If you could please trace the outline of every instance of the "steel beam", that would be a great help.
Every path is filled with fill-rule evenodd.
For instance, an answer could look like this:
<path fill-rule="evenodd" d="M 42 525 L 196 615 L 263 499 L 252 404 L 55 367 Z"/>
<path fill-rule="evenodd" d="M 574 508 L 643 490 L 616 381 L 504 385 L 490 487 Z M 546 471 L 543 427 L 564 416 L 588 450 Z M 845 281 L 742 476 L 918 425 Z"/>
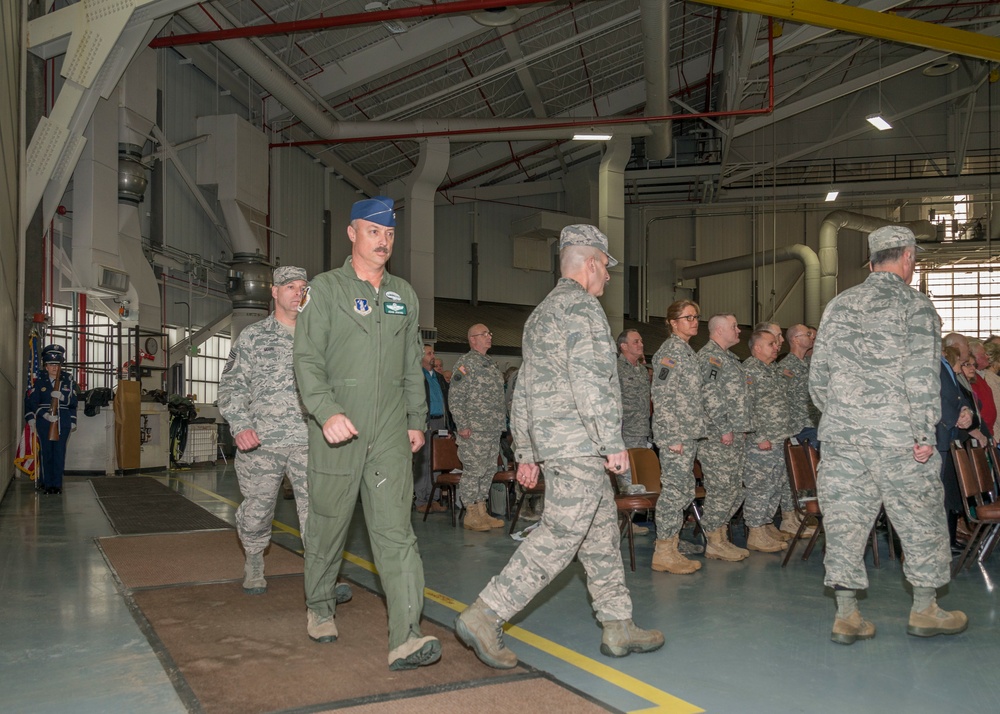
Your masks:
<path fill-rule="evenodd" d="M 925 48 L 992 61 L 1000 61 L 1000 39 L 982 34 L 900 17 L 892 13 L 883 13 L 824 0 L 693 0 L 697 3 L 739 11 L 759 14 L 771 17 Z"/>

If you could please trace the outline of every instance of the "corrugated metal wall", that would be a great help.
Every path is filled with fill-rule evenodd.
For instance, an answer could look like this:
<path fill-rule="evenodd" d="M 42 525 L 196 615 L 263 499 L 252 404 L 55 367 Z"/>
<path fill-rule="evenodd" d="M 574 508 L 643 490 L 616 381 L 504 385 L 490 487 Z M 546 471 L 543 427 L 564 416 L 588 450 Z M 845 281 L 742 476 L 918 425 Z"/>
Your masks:
<path fill-rule="evenodd" d="M 468 203 L 438 208 L 435 214 L 435 293 L 437 297 L 465 300 L 471 299 L 471 245 L 476 234 L 479 245 L 479 301 L 528 305 L 537 305 L 554 286 L 555 273 L 521 270 L 513 267 L 513 238 L 511 234 L 511 223 L 541 210 L 551 210 L 556 201 L 538 197 L 532 199 L 536 206 L 516 206 L 485 202 Z"/>
<path fill-rule="evenodd" d="M 271 194 L 270 200 L 271 226 L 276 232 L 271 234 L 271 254 L 274 261 L 286 265 L 295 265 L 305 268 L 309 276 L 313 276 L 323 271 L 324 168 L 322 164 L 313 162 L 304 152 L 295 148 L 274 149 L 270 153 Z"/>
<path fill-rule="evenodd" d="M 3 288 L 0 292 L 0 333 L 7 337 L 0 342 L 0 421 L 0 495 L 4 494 L 13 474 L 13 461 L 21 426 L 22 387 L 18 382 L 17 336 L 21 328 L 17 307 L 18 293 L 24 289 L 18 281 L 19 192 L 21 113 L 20 109 L 22 56 L 21 23 L 23 4 L 19 2 L 0 3 L 0 74 L 0 156 L 4 157 L 0 170 L 0 264 Z"/>

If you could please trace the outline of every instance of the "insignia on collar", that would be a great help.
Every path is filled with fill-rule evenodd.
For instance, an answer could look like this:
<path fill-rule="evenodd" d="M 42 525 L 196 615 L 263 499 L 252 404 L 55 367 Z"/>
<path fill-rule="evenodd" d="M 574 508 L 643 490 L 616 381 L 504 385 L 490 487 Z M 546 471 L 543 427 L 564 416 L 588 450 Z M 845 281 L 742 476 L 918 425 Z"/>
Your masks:
<path fill-rule="evenodd" d="M 363 316 L 366 316 L 370 314 L 372 310 L 367 300 L 362 298 L 356 298 L 354 301 L 354 311 Z"/>

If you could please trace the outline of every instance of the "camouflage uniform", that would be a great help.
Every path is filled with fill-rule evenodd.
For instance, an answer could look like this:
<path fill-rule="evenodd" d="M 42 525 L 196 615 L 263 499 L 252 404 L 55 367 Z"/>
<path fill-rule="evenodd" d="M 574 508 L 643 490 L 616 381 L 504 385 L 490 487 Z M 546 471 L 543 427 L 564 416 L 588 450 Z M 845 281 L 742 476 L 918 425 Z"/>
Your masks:
<path fill-rule="evenodd" d="M 505 621 L 517 613 L 578 555 L 587 575 L 587 585 L 599 622 L 631 619 L 632 603 L 624 578 L 616 509 L 604 457 L 622 451 L 620 394 L 614 345 L 601 303 L 574 280 L 563 277 L 527 320 L 523 337 L 523 359 L 514 396 L 512 419 L 517 459 L 521 463 L 541 463 L 544 471 L 547 504 L 538 528 L 521 544 L 503 571 L 492 579 L 479 597 Z"/>
<path fill-rule="evenodd" d="M 644 364 L 640 363 L 633 365 L 624 356 L 619 355 L 617 365 L 622 397 L 622 435 L 626 448 L 646 448 L 651 439 L 650 416 L 650 385 L 649 374 Z"/>
<path fill-rule="evenodd" d="M 466 506 L 487 500 L 492 481 L 497 469 L 497 459 L 500 449 L 499 438 L 505 427 L 504 383 L 502 375 L 493 360 L 472 349 L 457 361 L 454 367 L 449 392 L 449 404 L 457 431 L 472 430 L 469 438 L 458 437 L 458 455 L 464 468 L 459 487 L 459 496 Z"/>
<path fill-rule="evenodd" d="M 779 365 L 787 379 L 786 386 L 792 433 L 797 434 L 807 427 L 816 427 L 819 422 L 820 415 L 809 394 L 809 380 L 810 358 L 802 359 L 789 352 L 781 361 Z"/>
<path fill-rule="evenodd" d="M 750 390 L 750 411 L 755 432 L 746 442 L 746 460 L 743 478 L 746 494 L 744 506 L 744 519 L 748 527 L 756 527 L 771 523 L 780 501 L 790 490 L 784 456 L 784 440 L 793 434 L 788 406 L 789 379 L 777 363 L 766 364 L 751 355 L 743 364 Z M 771 443 L 771 450 L 762 450 L 757 446 L 766 440 Z M 788 500 L 787 509 L 794 510 L 792 502 Z"/>
<path fill-rule="evenodd" d="M 297 391 L 292 361 L 293 334 L 291 329 L 281 324 L 273 315 L 247 326 L 240 334 L 232 348 L 219 383 L 218 404 L 221 414 L 229 423 L 233 435 L 252 428 L 262 445 L 250 451 L 237 451 L 234 464 L 243 501 L 236 512 L 237 529 L 247 555 L 262 552 L 270 541 L 274 512 L 283 474 L 287 473 L 294 492 L 301 535 L 305 542 L 309 502 L 306 482 L 307 452 L 306 416 Z"/>
<path fill-rule="evenodd" d="M 939 477 L 940 457 L 936 449 L 924 465 L 914 459 L 913 446 L 935 446 L 935 426 L 940 418 L 940 322 L 931 300 L 888 271 L 871 272 L 864 283 L 846 291 L 829 303 L 820 326 L 810 368 L 810 394 L 822 414 L 818 435 L 824 446 L 816 483 L 827 539 L 825 584 L 852 589 L 866 589 L 868 579 L 863 559 L 864 547 L 879 508 L 883 504 L 902 542 L 905 553 L 904 574 L 913 587 L 938 587 L 950 581 L 950 557 L 942 487 Z"/>
<path fill-rule="evenodd" d="M 699 457 L 702 467 L 706 495 L 701 525 L 707 533 L 726 525 L 743 501 L 744 493 L 741 482 L 744 468 L 746 433 L 752 431 L 747 377 L 738 358 L 729 350 L 722 348 L 711 338 L 698 353 L 702 378 L 702 392 L 707 420 L 707 440 L 699 447 Z M 721 436 L 731 432 L 735 435 L 732 444 L 727 446 L 721 442 Z"/>
<path fill-rule="evenodd" d="M 659 449 L 661 491 L 655 512 L 657 539 L 672 538 L 681 530 L 683 509 L 694 500 L 696 487 L 693 469 L 699 446 L 706 435 L 706 421 L 701 391 L 702 381 L 698 356 L 687 342 L 672 334 L 658 349 L 651 363 L 654 371 L 651 391 L 654 405 L 653 422 L 654 440 Z M 671 453 L 668 447 L 678 444 L 683 445 L 682 454 Z"/>

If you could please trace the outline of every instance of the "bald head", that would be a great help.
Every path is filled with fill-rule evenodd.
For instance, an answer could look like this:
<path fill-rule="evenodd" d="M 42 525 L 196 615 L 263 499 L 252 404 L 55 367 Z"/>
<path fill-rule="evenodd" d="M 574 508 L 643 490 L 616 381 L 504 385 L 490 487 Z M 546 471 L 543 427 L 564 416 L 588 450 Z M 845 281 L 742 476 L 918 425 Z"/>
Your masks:
<path fill-rule="evenodd" d="M 472 325 L 468 330 L 467 337 L 471 349 L 484 355 L 488 352 L 492 345 L 492 334 L 487 326 L 480 323 Z"/>
<path fill-rule="evenodd" d="M 807 326 L 803 324 L 797 324 L 788 328 L 786 332 L 786 337 L 789 347 L 789 352 L 802 360 L 813 347 L 815 337 L 815 333 Z"/>
<path fill-rule="evenodd" d="M 967 360 L 970 356 L 969 347 L 969 341 L 967 337 L 959 333 L 954 332 L 946 334 L 943 340 L 943 346 L 954 348 L 958 350 L 961 362 Z"/>

